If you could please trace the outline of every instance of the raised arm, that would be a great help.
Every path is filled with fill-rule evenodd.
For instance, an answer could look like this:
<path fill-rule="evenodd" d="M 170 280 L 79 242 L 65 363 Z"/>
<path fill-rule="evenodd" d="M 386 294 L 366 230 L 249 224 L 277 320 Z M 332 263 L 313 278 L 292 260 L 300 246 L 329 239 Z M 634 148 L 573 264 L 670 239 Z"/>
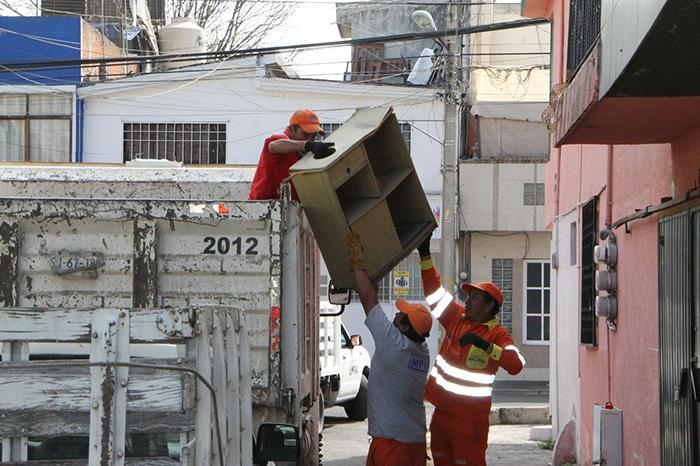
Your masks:
<path fill-rule="evenodd" d="M 366 314 L 378 305 L 378 295 L 376 289 L 369 279 L 366 271 L 367 267 L 363 255 L 363 248 L 359 238 L 356 234 L 349 232 L 346 238 L 347 245 L 350 258 L 350 270 L 353 270 L 356 284 L 356 291 L 360 297 L 360 301 Z"/>

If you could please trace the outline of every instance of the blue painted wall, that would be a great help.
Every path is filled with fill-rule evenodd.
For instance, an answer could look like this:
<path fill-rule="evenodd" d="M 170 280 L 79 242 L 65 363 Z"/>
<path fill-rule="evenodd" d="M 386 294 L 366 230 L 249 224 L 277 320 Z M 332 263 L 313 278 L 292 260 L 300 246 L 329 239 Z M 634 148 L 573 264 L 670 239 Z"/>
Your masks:
<path fill-rule="evenodd" d="M 0 16 L 0 84 L 37 84 L 62 85 L 79 84 L 81 75 L 79 67 L 75 66 L 69 68 L 48 70 L 44 69 L 27 70 L 15 73 L 4 71 L 1 65 L 18 64 L 25 62 L 42 62 L 56 60 L 77 60 L 81 58 L 81 18 L 74 16 L 33 17 L 14 17 Z"/>

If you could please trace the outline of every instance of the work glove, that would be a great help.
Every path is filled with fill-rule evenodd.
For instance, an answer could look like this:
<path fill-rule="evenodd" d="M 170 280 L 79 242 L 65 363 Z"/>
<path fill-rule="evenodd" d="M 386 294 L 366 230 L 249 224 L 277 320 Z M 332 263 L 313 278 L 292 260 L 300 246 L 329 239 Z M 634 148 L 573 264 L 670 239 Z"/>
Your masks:
<path fill-rule="evenodd" d="M 363 247 L 360 241 L 360 237 L 351 231 L 346 236 L 346 241 L 349 257 L 350 255 L 350 270 L 367 270 L 367 266 L 364 260 L 363 255 Z"/>
<path fill-rule="evenodd" d="M 487 352 L 491 343 L 477 335 L 473 333 L 466 333 L 460 337 L 459 341 L 461 346 L 464 347 L 470 344 L 479 348 Z"/>
<path fill-rule="evenodd" d="M 431 255 L 430 250 L 430 242 L 432 234 L 431 234 L 421 243 L 419 245 L 417 249 L 421 258 L 426 258 L 430 256 Z"/>
<path fill-rule="evenodd" d="M 322 159 L 327 157 L 335 153 L 334 142 L 327 142 L 315 141 L 313 142 L 306 142 L 304 147 L 304 151 L 313 153 L 315 159 Z"/>

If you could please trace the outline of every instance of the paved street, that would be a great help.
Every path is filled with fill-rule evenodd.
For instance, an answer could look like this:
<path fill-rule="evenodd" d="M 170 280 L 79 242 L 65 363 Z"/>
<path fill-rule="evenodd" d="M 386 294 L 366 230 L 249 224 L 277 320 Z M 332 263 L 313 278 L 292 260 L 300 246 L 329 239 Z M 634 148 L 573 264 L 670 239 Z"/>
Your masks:
<path fill-rule="evenodd" d="M 368 447 L 367 422 L 352 422 L 348 420 L 342 408 L 336 407 L 326 410 L 326 422 L 323 434 L 323 466 L 364 466 Z M 538 447 L 537 442 L 529 440 L 530 425 L 495 425 L 490 428 L 489 445 L 487 452 L 487 462 L 489 466 L 546 466 L 551 459 L 551 451 L 543 450 Z M 429 412 L 428 417 L 433 413 Z"/>

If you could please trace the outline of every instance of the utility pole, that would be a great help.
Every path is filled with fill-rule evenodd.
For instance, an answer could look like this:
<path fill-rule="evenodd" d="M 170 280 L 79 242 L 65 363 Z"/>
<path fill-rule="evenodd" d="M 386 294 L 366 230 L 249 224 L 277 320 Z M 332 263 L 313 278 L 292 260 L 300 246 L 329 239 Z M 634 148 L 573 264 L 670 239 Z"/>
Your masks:
<path fill-rule="evenodd" d="M 462 42 L 461 36 L 456 35 L 446 37 L 445 90 L 444 137 L 442 173 L 443 177 L 441 222 L 442 226 L 441 251 L 441 274 L 445 287 L 451 294 L 454 290 L 456 267 L 456 252 L 458 176 L 459 125 L 461 94 L 461 64 Z M 455 30 L 460 27 L 460 20 L 459 7 L 454 0 L 450 0 L 448 4 L 447 19 L 447 30 Z"/>

